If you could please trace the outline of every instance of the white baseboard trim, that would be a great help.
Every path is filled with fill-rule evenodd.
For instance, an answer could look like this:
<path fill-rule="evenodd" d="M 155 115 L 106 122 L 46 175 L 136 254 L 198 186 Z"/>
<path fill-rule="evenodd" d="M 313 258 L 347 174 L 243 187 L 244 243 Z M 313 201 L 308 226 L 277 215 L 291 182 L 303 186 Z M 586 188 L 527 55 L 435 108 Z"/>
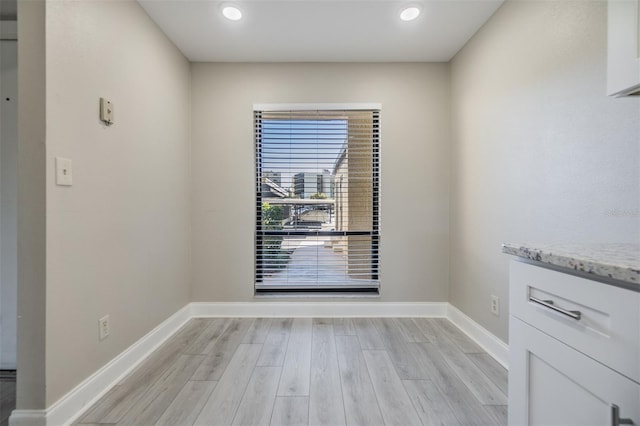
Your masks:
<path fill-rule="evenodd" d="M 446 317 L 447 313 L 448 303 L 444 302 L 424 303 L 351 302 L 299 302 L 262 302 L 240 303 L 191 303 L 192 317 Z"/>
<path fill-rule="evenodd" d="M 508 367 L 508 346 L 499 339 L 452 305 L 446 302 L 422 303 L 348 302 L 297 302 L 208 303 L 190 303 L 181 309 L 81 383 L 46 410 L 14 410 L 9 420 L 9 426 L 59 426 L 68 425 L 77 419 L 85 410 L 99 399 L 191 318 L 204 317 L 434 317 L 447 318 L 476 342 L 502 365 Z"/>
<path fill-rule="evenodd" d="M 170 337 L 192 317 L 190 304 L 188 304 L 159 325 L 131 346 L 77 386 L 46 410 L 46 425 L 60 426 L 72 423 L 85 409 L 93 404 L 149 355 Z M 10 425 L 17 426 L 30 423 L 16 423 L 19 418 L 13 419 L 17 412 L 22 420 L 25 413 L 15 410 L 11 417 Z"/>
<path fill-rule="evenodd" d="M 8 422 L 9 426 L 46 426 L 47 424 L 46 410 L 14 410 L 11 414 Z"/>
<path fill-rule="evenodd" d="M 454 306 L 449 303 L 447 318 L 455 325 L 483 348 L 491 356 L 504 367 L 508 369 L 509 349 L 507 344 L 491 333 Z"/>

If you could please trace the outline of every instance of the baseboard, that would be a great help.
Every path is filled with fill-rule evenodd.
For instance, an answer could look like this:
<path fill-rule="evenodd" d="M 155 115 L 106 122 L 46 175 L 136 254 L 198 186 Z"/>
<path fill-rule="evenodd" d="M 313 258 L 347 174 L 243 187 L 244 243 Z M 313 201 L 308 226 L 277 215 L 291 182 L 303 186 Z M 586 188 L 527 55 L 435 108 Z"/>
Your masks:
<path fill-rule="evenodd" d="M 444 302 L 424 303 L 359 302 L 299 302 L 262 302 L 240 303 L 191 303 L 192 317 L 446 317 L 447 313 L 448 303 Z"/>
<path fill-rule="evenodd" d="M 9 426 L 47 426 L 47 410 L 14 410 L 11 414 L 8 422 Z"/>
<path fill-rule="evenodd" d="M 504 367 L 508 369 L 509 349 L 508 345 L 480 325 L 454 306 L 448 303 L 447 318 L 479 345 L 498 362 Z"/>
<path fill-rule="evenodd" d="M 46 410 L 46 424 L 58 426 L 70 424 L 87 408 L 97 401 L 110 389 L 171 336 L 192 317 L 190 305 L 188 304 L 159 325 L 72 390 Z M 13 419 L 10 424 L 16 426 L 29 423 L 15 423 Z"/>
<path fill-rule="evenodd" d="M 424 303 L 348 302 L 253 302 L 251 303 L 190 303 L 177 312 L 72 390 L 46 410 L 14 410 L 9 420 L 9 426 L 55 426 L 68 425 L 77 419 L 83 412 L 100 398 L 191 318 L 202 317 L 436 317 L 447 318 L 476 342 L 502 365 L 507 367 L 508 357 L 508 346 L 503 342 L 452 305 L 446 302 Z"/>

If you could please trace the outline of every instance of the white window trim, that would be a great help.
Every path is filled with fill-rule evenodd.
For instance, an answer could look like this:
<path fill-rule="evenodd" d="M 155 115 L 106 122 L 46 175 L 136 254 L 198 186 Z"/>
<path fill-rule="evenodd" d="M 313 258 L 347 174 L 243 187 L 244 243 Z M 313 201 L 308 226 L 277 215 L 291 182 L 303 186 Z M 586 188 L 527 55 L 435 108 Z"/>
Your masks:
<path fill-rule="evenodd" d="M 382 103 L 263 103 L 257 103 L 253 105 L 253 112 L 268 112 L 307 111 L 311 112 L 318 111 L 376 111 L 379 115 L 382 111 Z M 316 283 L 311 287 L 307 288 L 302 284 L 297 285 L 295 289 L 288 285 L 280 290 L 277 285 L 261 285 L 256 281 L 254 284 L 254 290 L 256 295 L 261 291 L 266 291 L 263 295 L 269 294 L 269 290 L 277 291 L 291 289 L 292 294 L 298 294 L 295 292 L 318 288 Z M 357 291 L 357 289 L 362 287 L 367 288 L 376 286 L 375 296 L 380 296 L 380 272 L 379 268 L 380 264 L 380 251 L 378 251 L 378 258 L 377 263 L 378 267 L 377 278 L 370 283 L 361 286 L 352 284 L 345 291 Z M 318 292 L 324 295 L 329 293 L 333 290 L 341 290 L 345 289 L 345 285 L 341 284 L 337 285 L 326 284 L 319 288 Z M 378 225 L 377 229 L 378 247 L 381 235 L 380 204 L 380 198 L 378 198 Z M 378 127 L 378 141 L 381 137 L 381 129 Z M 378 182 L 380 185 L 380 170 L 378 170 Z M 378 158 L 379 158 L 381 150 L 378 144 Z"/>

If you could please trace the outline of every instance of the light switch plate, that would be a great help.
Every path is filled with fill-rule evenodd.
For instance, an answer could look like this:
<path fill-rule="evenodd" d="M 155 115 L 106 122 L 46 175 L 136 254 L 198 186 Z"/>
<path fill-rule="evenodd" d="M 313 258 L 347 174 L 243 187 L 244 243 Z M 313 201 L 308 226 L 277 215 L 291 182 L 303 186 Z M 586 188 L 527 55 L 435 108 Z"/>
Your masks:
<path fill-rule="evenodd" d="M 104 98 L 100 98 L 100 120 L 104 122 L 108 125 L 113 124 L 113 106 L 112 102 Z"/>
<path fill-rule="evenodd" d="M 56 184 L 62 186 L 72 186 L 72 160 L 67 158 L 56 157 L 55 161 L 56 165 Z"/>

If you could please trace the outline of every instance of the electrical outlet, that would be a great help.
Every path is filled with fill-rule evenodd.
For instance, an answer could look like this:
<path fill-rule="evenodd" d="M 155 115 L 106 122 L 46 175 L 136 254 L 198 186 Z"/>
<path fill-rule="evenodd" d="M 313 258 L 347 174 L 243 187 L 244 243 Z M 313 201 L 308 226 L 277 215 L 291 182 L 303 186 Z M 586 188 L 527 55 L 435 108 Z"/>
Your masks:
<path fill-rule="evenodd" d="M 499 316 L 500 314 L 500 299 L 497 297 L 499 296 L 491 295 L 491 304 L 490 309 L 492 314 Z"/>
<path fill-rule="evenodd" d="M 99 319 L 99 340 L 103 340 L 109 336 L 110 332 L 110 324 L 109 315 L 107 315 Z"/>

